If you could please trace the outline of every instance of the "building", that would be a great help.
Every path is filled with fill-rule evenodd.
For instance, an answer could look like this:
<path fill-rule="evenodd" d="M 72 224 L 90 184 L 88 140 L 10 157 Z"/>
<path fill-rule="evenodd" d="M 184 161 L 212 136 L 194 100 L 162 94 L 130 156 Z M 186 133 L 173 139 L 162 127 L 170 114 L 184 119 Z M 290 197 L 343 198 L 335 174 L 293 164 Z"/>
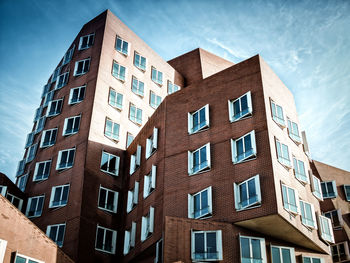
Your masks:
<path fill-rule="evenodd" d="M 321 186 L 316 191 L 312 183 L 313 165 L 304 149 L 298 126 L 298 120 L 293 95 L 258 54 L 236 65 L 199 48 L 166 62 L 161 58 L 108 10 L 84 25 L 44 87 L 41 104 L 35 115 L 33 129 L 27 138 L 25 154 L 18 167 L 17 184 L 28 198 L 25 214 L 76 262 L 189 262 L 193 261 L 250 262 L 330 262 L 330 245 L 335 244 L 330 218 L 322 214 L 320 203 L 322 199 Z"/>

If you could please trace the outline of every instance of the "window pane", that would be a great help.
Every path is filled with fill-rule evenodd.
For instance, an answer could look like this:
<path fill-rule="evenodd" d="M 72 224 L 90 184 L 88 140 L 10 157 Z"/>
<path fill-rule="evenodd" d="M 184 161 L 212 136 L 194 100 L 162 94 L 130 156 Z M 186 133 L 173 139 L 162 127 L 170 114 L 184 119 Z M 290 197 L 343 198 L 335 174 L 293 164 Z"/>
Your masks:
<path fill-rule="evenodd" d="M 280 259 L 280 252 L 279 248 L 272 247 L 272 263 L 282 263 Z"/>
<path fill-rule="evenodd" d="M 26 263 L 26 258 L 21 257 L 17 255 L 16 258 L 15 263 Z"/>
<path fill-rule="evenodd" d="M 252 239 L 251 241 L 252 247 L 253 258 L 256 259 L 262 259 L 261 250 L 260 240 L 256 239 Z M 256 261 L 259 262 L 261 261 Z"/>
<path fill-rule="evenodd" d="M 105 205 L 106 195 L 107 193 L 105 189 L 100 188 L 99 204 L 99 207 L 103 207 L 104 209 Z"/>
<path fill-rule="evenodd" d="M 249 180 L 248 183 L 249 200 L 249 204 L 255 203 L 257 201 L 257 197 L 255 183 L 255 179 L 251 180 Z"/>
<path fill-rule="evenodd" d="M 249 240 L 250 239 L 246 238 L 241 237 L 240 239 L 241 245 L 242 261 L 243 262 L 250 262 L 248 263 L 252 262 L 250 260 L 250 251 Z M 249 259 L 247 260 L 242 260 L 244 259 Z"/>
<path fill-rule="evenodd" d="M 103 242 L 104 234 L 104 230 L 100 228 L 98 228 L 96 240 L 96 248 L 103 249 Z"/>
<path fill-rule="evenodd" d="M 102 154 L 101 165 L 101 169 L 107 171 L 108 171 L 108 157 L 109 155 L 103 152 Z"/>
<path fill-rule="evenodd" d="M 208 234 L 207 232 L 207 258 L 211 259 L 216 258 L 217 258 L 216 238 L 216 232 L 213 233 L 209 232 Z"/>
<path fill-rule="evenodd" d="M 195 248 L 194 250 L 195 254 L 195 259 L 204 258 L 204 251 L 205 253 L 204 244 L 204 233 L 195 233 Z"/>
<path fill-rule="evenodd" d="M 283 263 L 291 263 L 291 256 L 290 251 L 291 250 L 282 248 L 282 253 Z"/>
<path fill-rule="evenodd" d="M 58 228 L 57 226 L 52 226 L 50 229 L 49 237 L 54 241 L 56 241 L 56 239 Z"/>

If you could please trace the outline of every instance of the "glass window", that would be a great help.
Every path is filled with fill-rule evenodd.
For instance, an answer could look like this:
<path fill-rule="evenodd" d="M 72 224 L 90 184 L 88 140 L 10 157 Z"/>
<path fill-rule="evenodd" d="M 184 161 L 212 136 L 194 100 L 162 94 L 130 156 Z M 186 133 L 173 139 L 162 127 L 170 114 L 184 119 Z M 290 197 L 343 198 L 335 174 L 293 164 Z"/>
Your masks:
<path fill-rule="evenodd" d="M 241 183 L 234 183 L 235 203 L 235 207 L 237 211 L 257 206 L 262 203 L 261 202 L 261 197 L 260 184 L 259 175 L 257 175 Z"/>
<path fill-rule="evenodd" d="M 231 139 L 232 160 L 233 163 L 238 163 L 252 159 L 256 157 L 257 153 L 255 137 L 255 132 L 254 130 L 249 133 L 235 140 Z"/>
<path fill-rule="evenodd" d="M 271 251 L 272 263 L 295 263 L 296 261 L 295 257 L 294 248 L 284 247 L 271 246 Z"/>
<path fill-rule="evenodd" d="M 298 125 L 294 122 L 287 118 L 288 128 L 288 132 L 289 136 L 292 140 L 298 144 L 300 144 L 301 143 L 301 139 L 299 133 Z"/>
<path fill-rule="evenodd" d="M 206 261 L 221 260 L 223 259 L 222 248 L 222 233 L 221 229 L 216 231 L 192 231 L 191 238 L 191 257 L 193 261 Z"/>
<path fill-rule="evenodd" d="M 154 93 L 153 91 L 150 91 L 150 106 L 156 109 L 161 103 L 162 102 L 162 98 Z"/>
<path fill-rule="evenodd" d="M 138 108 L 134 105 L 130 103 L 129 114 L 129 119 L 133 122 L 137 124 L 142 125 L 142 109 L 140 108 Z"/>
<path fill-rule="evenodd" d="M 192 195 L 188 193 L 188 217 L 197 219 L 200 218 L 207 217 L 211 215 L 212 215 L 212 188 L 211 186 L 199 192 Z"/>
<path fill-rule="evenodd" d="M 48 92 L 45 97 L 44 100 L 43 107 L 49 106 L 48 105 L 51 100 L 52 101 L 54 96 L 55 90 L 51 90 L 53 91 Z"/>
<path fill-rule="evenodd" d="M 132 76 L 132 86 L 131 88 L 134 93 L 142 97 L 144 96 L 144 82 L 141 81 L 136 78 L 137 77 Z"/>
<path fill-rule="evenodd" d="M 52 188 L 50 200 L 49 208 L 53 208 L 65 206 L 66 205 L 68 201 L 69 189 L 69 184 L 66 185 L 56 186 Z"/>
<path fill-rule="evenodd" d="M 36 134 L 42 131 L 45 125 L 46 120 L 46 116 L 44 116 L 40 118 L 36 123 L 35 128 L 35 132 Z"/>
<path fill-rule="evenodd" d="M 131 133 L 127 133 L 127 143 L 126 147 L 129 147 L 130 143 L 131 144 L 134 139 L 134 137 Z"/>
<path fill-rule="evenodd" d="M 271 100 L 271 105 L 272 117 L 275 122 L 280 126 L 283 127 L 285 127 L 285 122 L 284 117 L 283 110 L 281 106 L 276 104 L 275 102 Z"/>
<path fill-rule="evenodd" d="M 28 198 L 27 208 L 26 211 L 26 215 L 28 218 L 33 217 L 37 217 L 41 216 L 44 202 L 44 195 L 40 196 L 37 196 Z"/>
<path fill-rule="evenodd" d="M 88 58 L 83 60 L 77 61 L 75 63 L 74 76 L 84 75 L 85 74 L 89 71 L 90 63 L 90 58 Z"/>
<path fill-rule="evenodd" d="M 261 238 L 250 237 L 244 236 L 240 236 L 240 240 L 241 262 L 244 263 L 267 263 L 265 245 L 265 239 Z"/>
<path fill-rule="evenodd" d="M 63 246 L 65 230 L 66 224 L 64 223 L 65 224 L 61 224 L 51 225 L 47 226 L 47 230 L 46 235 L 51 239 L 60 247 L 62 247 Z"/>
<path fill-rule="evenodd" d="M 47 179 L 49 177 L 51 165 L 51 160 L 49 160 L 47 161 L 37 162 L 35 166 L 34 174 L 33 177 L 33 181 L 39 181 Z"/>
<path fill-rule="evenodd" d="M 113 61 L 113 64 L 112 75 L 116 78 L 124 82 L 125 81 L 126 73 L 126 68 L 115 61 Z"/>
<path fill-rule="evenodd" d="M 63 99 L 57 99 L 59 100 L 54 100 L 49 102 L 48 107 L 47 113 L 47 117 L 51 117 L 56 116 L 60 114 L 62 109 Z"/>
<path fill-rule="evenodd" d="M 122 37 L 116 36 L 116 47 L 115 45 L 116 50 L 127 56 L 129 52 L 129 43 L 121 38 Z"/>
<path fill-rule="evenodd" d="M 154 228 L 154 208 L 151 206 L 149 211 L 147 215 L 142 217 L 141 235 L 141 241 L 145 241 L 150 235 L 152 235 Z"/>
<path fill-rule="evenodd" d="M 334 179 L 333 181 L 323 182 L 321 182 L 321 187 L 324 200 L 325 199 L 329 198 L 333 198 L 337 197 L 337 192 L 336 183 Z"/>
<path fill-rule="evenodd" d="M 47 130 L 44 130 L 42 135 L 40 144 L 40 148 L 44 148 L 49 147 L 55 144 L 57 135 L 57 128 L 53 129 Z"/>
<path fill-rule="evenodd" d="M 123 253 L 124 255 L 128 254 L 131 248 L 134 248 L 135 244 L 136 234 L 136 223 L 134 222 L 132 222 L 131 227 L 131 229 L 125 231 L 124 244 L 124 248 Z"/>
<path fill-rule="evenodd" d="M 206 105 L 200 109 L 192 113 L 188 113 L 188 133 L 191 134 L 192 134 L 204 129 L 209 128 L 209 104 Z"/>
<path fill-rule="evenodd" d="M 210 143 L 207 143 L 207 144 L 192 152 L 188 151 L 188 171 L 189 175 L 197 174 L 198 173 L 204 171 L 210 170 L 211 166 L 210 149 Z"/>
<path fill-rule="evenodd" d="M 23 203 L 23 200 L 17 197 L 12 194 L 11 195 L 8 191 L 6 197 L 17 209 L 21 211 Z"/>
<path fill-rule="evenodd" d="M 27 256 L 20 254 L 16 252 L 15 255 L 14 263 L 44 263 L 44 262 Z"/>
<path fill-rule="evenodd" d="M 131 155 L 130 160 L 130 175 L 133 174 L 140 165 L 141 159 L 141 146 L 139 145 L 137 145 L 137 150 L 135 154 Z"/>
<path fill-rule="evenodd" d="M 331 246 L 331 251 L 333 262 L 344 262 L 350 259 L 349 251 L 348 242 L 343 242 Z"/>
<path fill-rule="evenodd" d="M 45 97 L 45 96 L 49 91 L 51 87 L 51 82 L 49 82 L 45 85 L 44 86 L 43 91 L 41 97 L 41 98 Z"/>
<path fill-rule="evenodd" d="M 155 189 L 156 185 L 156 167 L 157 166 L 153 165 L 152 166 L 151 172 L 147 175 L 144 176 L 144 186 L 143 197 L 145 198 L 149 196 Z"/>
<path fill-rule="evenodd" d="M 23 174 L 25 169 L 26 161 L 25 157 L 23 160 L 19 161 L 17 169 L 16 176 L 19 176 Z"/>
<path fill-rule="evenodd" d="M 317 229 L 315 213 L 313 204 L 300 200 L 300 207 L 302 223 L 306 226 Z"/>
<path fill-rule="evenodd" d="M 65 136 L 72 135 L 78 133 L 80 124 L 81 117 L 79 114 L 78 116 L 68 117 L 70 118 L 65 118 L 64 124 L 63 133 L 62 135 Z"/>
<path fill-rule="evenodd" d="M 147 137 L 146 144 L 146 159 L 147 159 L 157 150 L 158 140 L 158 129 L 156 128 L 153 129 L 153 133 L 148 139 Z"/>
<path fill-rule="evenodd" d="M 61 72 L 61 66 L 60 66 L 58 67 L 57 67 L 54 71 L 52 75 L 51 82 L 52 83 L 56 81 L 57 79 L 57 78 Z"/>
<path fill-rule="evenodd" d="M 27 149 L 26 163 L 30 162 L 35 158 L 37 149 L 37 144 L 35 144 L 33 145 Z"/>
<path fill-rule="evenodd" d="M 347 202 L 348 201 L 350 201 L 350 185 L 344 185 L 344 190 Z"/>
<path fill-rule="evenodd" d="M 163 81 L 163 73 L 159 71 L 154 67 L 152 67 L 151 72 L 151 77 L 152 81 L 159 85 L 162 85 Z"/>
<path fill-rule="evenodd" d="M 7 186 L 1 185 L 0 186 L 0 194 L 4 196 L 5 197 L 6 196 Z"/>
<path fill-rule="evenodd" d="M 303 256 L 302 259 L 303 260 L 302 263 L 324 263 L 324 259 L 320 258 L 311 257 L 307 257 Z"/>
<path fill-rule="evenodd" d="M 343 224 L 343 220 L 341 210 L 339 209 L 337 210 L 329 211 L 324 213 L 324 216 L 329 218 L 330 219 L 332 223 L 333 229 L 338 229 L 342 228 Z"/>
<path fill-rule="evenodd" d="M 84 100 L 85 95 L 86 85 L 74 88 L 73 87 L 70 91 L 69 100 L 69 104 L 72 105 L 72 104 L 76 104 Z"/>
<path fill-rule="evenodd" d="M 284 208 L 288 211 L 293 213 L 296 214 L 298 213 L 298 195 L 297 190 L 294 189 L 283 184 L 282 183 L 282 188 L 283 200 Z"/>
<path fill-rule="evenodd" d="M 34 140 L 35 132 L 32 132 L 28 134 L 27 137 L 25 147 L 26 148 L 30 147 L 32 145 Z"/>
<path fill-rule="evenodd" d="M 290 168 L 291 164 L 289 153 L 288 146 L 282 143 L 276 138 L 275 138 L 277 153 L 278 161 L 284 166 L 288 168 Z"/>
<path fill-rule="evenodd" d="M 19 189 L 23 192 L 25 191 L 25 189 L 27 181 L 29 175 L 28 173 L 26 174 L 21 176 L 17 178 L 17 185 Z"/>
<path fill-rule="evenodd" d="M 100 186 L 99 192 L 98 207 L 103 210 L 115 213 L 117 212 L 118 196 L 118 192 Z"/>
<path fill-rule="evenodd" d="M 107 118 L 106 119 L 105 132 L 105 136 L 113 140 L 118 141 L 119 139 L 119 133 L 120 125 Z"/>
<path fill-rule="evenodd" d="M 179 89 L 180 91 L 180 87 L 177 85 L 168 80 L 167 86 L 168 90 L 168 93 L 169 95 L 178 91 Z"/>
<path fill-rule="evenodd" d="M 296 159 L 293 155 L 293 168 L 294 174 L 297 179 L 303 183 L 307 183 L 309 182 L 308 177 L 305 170 L 304 162 L 300 160 Z"/>
<path fill-rule="evenodd" d="M 83 36 L 80 37 L 79 46 L 79 50 L 82 50 L 90 48 L 93 45 L 94 41 L 94 34 L 95 33 Z"/>
<path fill-rule="evenodd" d="M 127 208 L 127 213 L 128 213 L 137 205 L 138 201 L 139 183 L 140 182 L 135 182 L 134 188 L 128 191 Z"/>
<path fill-rule="evenodd" d="M 120 159 L 118 156 L 102 151 L 101 164 L 101 170 L 110 174 L 118 176 L 119 170 L 119 165 Z"/>
<path fill-rule="evenodd" d="M 322 201 L 323 201 L 323 198 L 321 190 L 321 184 L 319 179 L 310 172 L 311 184 L 311 189 L 314 196 L 318 199 Z"/>
<path fill-rule="evenodd" d="M 116 108 L 120 110 L 122 110 L 123 102 L 123 95 L 119 93 L 117 93 L 114 89 L 110 88 L 109 99 L 109 105 Z"/>
<path fill-rule="evenodd" d="M 334 243 L 334 238 L 332 226 L 331 220 L 324 216 L 320 215 L 318 216 L 319 222 L 319 232 L 322 239 L 328 242 Z"/>
<path fill-rule="evenodd" d="M 68 50 L 65 54 L 63 58 L 62 66 L 68 64 L 71 60 L 72 59 L 75 47 L 75 45 L 73 45 L 71 49 Z"/>
<path fill-rule="evenodd" d="M 41 105 L 40 107 L 36 109 L 34 118 L 34 122 L 37 122 L 35 121 L 39 120 L 40 117 L 42 117 L 43 108 Z"/>
<path fill-rule="evenodd" d="M 240 97 L 234 100 L 229 100 L 228 102 L 229 116 L 229 120 L 232 122 L 237 121 L 244 118 L 252 115 L 252 110 L 253 112 L 251 97 L 251 92 L 249 91 Z"/>
<path fill-rule="evenodd" d="M 116 247 L 117 231 L 110 229 L 105 228 L 98 225 L 97 228 L 96 235 L 95 248 L 96 250 L 112 254 L 115 254 Z"/>
<path fill-rule="evenodd" d="M 138 53 L 135 50 L 134 57 L 134 64 L 135 66 L 143 71 L 147 70 L 146 69 L 146 58 L 142 56 Z"/>
<path fill-rule="evenodd" d="M 57 164 L 56 166 L 56 170 L 60 170 L 67 169 L 73 167 L 74 162 L 75 148 L 70 149 L 64 150 L 59 151 L 58 156 Z"/>
<path fill-rule="evenodd" d="M 60 89 L 65 86 L 68 82 L 69 76 L 69 72 L 66 72 L 58 76 L 55 89 L 57 90 Z"/>

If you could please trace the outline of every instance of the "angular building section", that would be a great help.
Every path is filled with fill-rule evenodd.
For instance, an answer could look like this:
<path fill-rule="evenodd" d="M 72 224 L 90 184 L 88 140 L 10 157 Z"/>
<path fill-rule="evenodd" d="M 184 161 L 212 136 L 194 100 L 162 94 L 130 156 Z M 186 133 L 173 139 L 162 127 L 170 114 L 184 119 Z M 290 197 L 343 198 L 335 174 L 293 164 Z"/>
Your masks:
<path fill-rule="evenodd" d="M 27 138 L 24 157 L 18 166 L 17 185 L 21 191 L 13 189 L 8 193 L 10 183 L 1 181 L 0 190 L 14 205 L 18 203 L 14 196 L 23 201 L 20 210 L 63 250 L 75 262 L 259 262 L 263 263 L 310 262 L 344 262 L 349 261 L 349 223 L 350 173 L 310 160 L 305 138 L 299 131 L 298 118 L 293 95 L 259 55 L 235 64 L 199 48 L 166 62 L 108 10 L 84 25 L 44 87 L 41 104 L 35 114 L 33 129 Z"/>

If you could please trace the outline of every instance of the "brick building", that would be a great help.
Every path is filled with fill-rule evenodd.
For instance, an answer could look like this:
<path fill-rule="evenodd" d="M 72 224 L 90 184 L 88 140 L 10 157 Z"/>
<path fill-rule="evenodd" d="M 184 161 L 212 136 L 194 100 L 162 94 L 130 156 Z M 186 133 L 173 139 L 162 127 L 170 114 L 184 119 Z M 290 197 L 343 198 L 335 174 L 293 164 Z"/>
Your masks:
<path fill-rule="evenodd" d="M 17 185 L 26 195 L 28 204 L 23 212 L 76 262 L 188 262 L 195 261 L 248 262 L 330 262 L 330 244 L 335 254 L 332 221 L 327 214 L 322 214 L 323 201 L 320 182 L 315 188 L 314 177 L 322 179 L 322 172 L 314 176 L 318 163 L 310 161 L 298 128 L 298 119 L 293 96 L 259 55 L 236 64 L 230 62 L 201 49 L 197 49 L 166 62 L 160 57 L 108 10 L 84 25 L 44 87 L 41 104 L 35 115 L 33 129 L 27 138 L 25 155 L 18 168 Z M 349 184 L 349 174 L 345 172 L 338 183 Z M 348 240 L 349 233 L 344 226 L 346 234 L 340 236 Z M 342 206 L 350 205 L 345 200 Z"/>

